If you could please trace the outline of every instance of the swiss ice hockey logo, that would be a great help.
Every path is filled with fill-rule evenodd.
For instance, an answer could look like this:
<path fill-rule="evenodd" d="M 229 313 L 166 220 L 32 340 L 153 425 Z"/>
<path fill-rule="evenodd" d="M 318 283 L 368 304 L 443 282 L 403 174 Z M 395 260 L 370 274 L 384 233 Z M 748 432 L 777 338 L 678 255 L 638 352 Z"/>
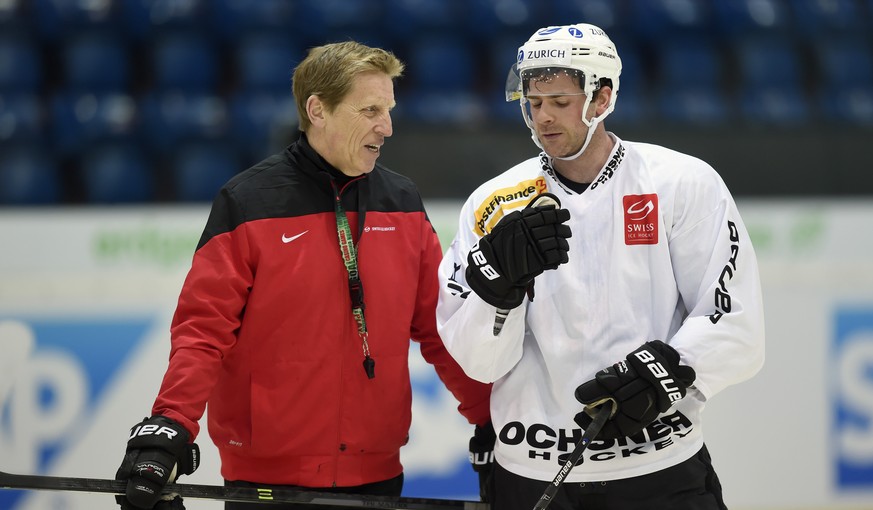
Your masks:
<path fill-rule="evenodd" d="M 658 194 L 645 194 L 643 195 L 627 195 L 623 197 L 625 240 L 625 245 L 657 244 L 659 236 L 658 219 Z"/>

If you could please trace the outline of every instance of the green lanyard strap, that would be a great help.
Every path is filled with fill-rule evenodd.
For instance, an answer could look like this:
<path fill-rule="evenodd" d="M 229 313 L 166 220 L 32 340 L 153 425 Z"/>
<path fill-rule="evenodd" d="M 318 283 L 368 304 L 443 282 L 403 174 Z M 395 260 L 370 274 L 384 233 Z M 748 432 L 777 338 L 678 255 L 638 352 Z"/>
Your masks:
<path fill-rule="evenodd" d="M 342 257 L 349 276 L 349 289 L 351 301 L 352 313 L 358 326 L 358 334 L 361 339 L 364 356 L 363 365 L 367 377 L 372 380 L 375 376 L 375 362 L 370 356 L 367 330 L 364 312 L 365 308 L 363 286 L 359 276 L 356 249 L 347 217 L 341 203 L 341 197 L 335 182 L 331 181 L 335 197 L 335 212 L 339 245 Z"/>

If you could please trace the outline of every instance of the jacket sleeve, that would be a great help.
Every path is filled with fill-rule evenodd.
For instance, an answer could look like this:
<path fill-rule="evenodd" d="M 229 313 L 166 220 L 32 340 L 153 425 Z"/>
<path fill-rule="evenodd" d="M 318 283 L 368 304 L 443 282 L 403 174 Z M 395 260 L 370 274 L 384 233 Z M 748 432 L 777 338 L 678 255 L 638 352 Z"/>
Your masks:
<path fill-rule="evenodd" d="M 673 268 L 681 298 L 689 315 L 669 342 L 680 354 L 684 363 L 693 367 L 698 375 L 694 386 L 708 399 L 728 386 L 744 381 L 759 371 L 764 361 L 764 318 L 762 294 L 756 256 L 748 234 L 735 203 L 720 177 L 713 171 L 710 179 L 695 182 L 681 193 L 682 201 L 677 200 L 669 242 Z"/>
<path fill-rule="evenodd" d="M 198 423 L 204 412 L 207 400 L 218 378 L 223 357 L 235 345 L 243 311 L 253 279 L 254 273 L 242 216 L 229 190 L 223 190 L 214 203 L 203 235 L 182 288 L 171 326 L 171 349 L 168 366 L 159 392 L 153 406 L 152 413 L 167 416 L 182 424 L 192 435 L 192 441 L 199 433 Z"/>
<path fill-rule="evenodd" d="M 490 421 L 490 401 L 491 385 L 482 383 L 468 377 L 448 352 L 436 329 L 435 312 L 438 296 L 438 286 L 437 269 L 443 254 L 438 237 L 427 217 L 422 222 L 422 247 L 418 299 L 412 327 L 412 338 L 420 343 L 420 350 L 424 359 L 434 367 L 440 379 L 459 402 L 458 410 L 471 424 L 482 425 Z"/>
<path fill-rule="evenodd" d="M 462 208 L 457 233 L 442 261 L 438 272 L 440 289 L 437 310 L 437 326 L 447 348 L 469 376 L 479 381 L 490 383 L 496 381 L 511 370 L 521 360 L 525 328 L 526 299 L 522 305 L 510 311 L 499 335 L 495 337 L 493 330 L 497 309 L 483 300 L 468 287 L 466 281 L 467 256 L 470 250 L 480 238 L 475 229 L 474 201 L 471 197 Z"/>

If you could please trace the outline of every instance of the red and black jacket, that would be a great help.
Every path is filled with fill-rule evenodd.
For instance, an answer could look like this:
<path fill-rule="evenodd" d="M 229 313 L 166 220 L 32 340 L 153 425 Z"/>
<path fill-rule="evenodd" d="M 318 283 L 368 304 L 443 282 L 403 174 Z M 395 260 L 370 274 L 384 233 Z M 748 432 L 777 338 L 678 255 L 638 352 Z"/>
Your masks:
<path fill-rule="evenodd" d="M 435 310 L 438 293 L 437 268 L 443 253 L 418 193 L 412 181 L 379 165 L 370 173 L 337 185 L 356 241 L 371 356 L 376 361 L 375 378 L 369 380 L 362 366 L 362 344 L 352 312 L 348 274 L 339 249 L 332 183 L 343 178 L 301 138 L 295 144 L 234 177 L 222 188 L 215 201 L 180 296 L 171 329 L 172 344 L 169 365 L 152 412 L 177 420 L 196 437 L 207 402 L 209 434 L 220 452 L 224 479 L 311 487 L 354 486 L 388 479 L 401 474 L 399 448 L 407 442 L 411 416 L 411 389 L 408 365 L 409 339 L 420 342 L 422 354 L 459 401 L 459 410 L 472 424 L 488 422 L 490 387 L 467 378 L 445 349 L 435 328 Z"/>

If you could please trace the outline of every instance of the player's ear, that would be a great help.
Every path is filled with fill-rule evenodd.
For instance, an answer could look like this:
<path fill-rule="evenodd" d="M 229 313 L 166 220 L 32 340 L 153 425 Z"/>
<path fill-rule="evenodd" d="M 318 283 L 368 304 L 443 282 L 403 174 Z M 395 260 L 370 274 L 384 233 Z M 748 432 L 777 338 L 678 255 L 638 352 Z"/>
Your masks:
<path fill-rule="evenodd" d="M 325 105 L 317 95 L 312 95 L 307 99 L 306 106 L 306 112 L 310 121 L 314 126 L 321 127 L 323 126 L 325 119 Z"/>
<path fill-rule="evenodd" d="M 596 111 L 596 115 L 600 115 L 605 112 L 608 107 L 610 103 L 613 91 L 610 85 L 605 85 L 600 87 L 595 98 Z"/>

